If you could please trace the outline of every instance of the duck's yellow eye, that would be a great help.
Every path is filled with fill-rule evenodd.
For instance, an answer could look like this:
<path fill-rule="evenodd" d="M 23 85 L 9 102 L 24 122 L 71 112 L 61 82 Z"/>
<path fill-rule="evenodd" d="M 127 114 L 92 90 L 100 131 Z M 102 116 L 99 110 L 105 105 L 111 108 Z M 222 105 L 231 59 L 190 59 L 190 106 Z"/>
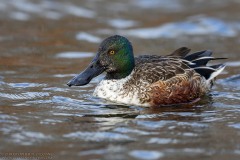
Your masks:
<path fill-rule="evenodd" d="M 111 50 L 110 49 L 109 54 L 114 55 L 115 53 L 115 51 L 114 50 Z"/>

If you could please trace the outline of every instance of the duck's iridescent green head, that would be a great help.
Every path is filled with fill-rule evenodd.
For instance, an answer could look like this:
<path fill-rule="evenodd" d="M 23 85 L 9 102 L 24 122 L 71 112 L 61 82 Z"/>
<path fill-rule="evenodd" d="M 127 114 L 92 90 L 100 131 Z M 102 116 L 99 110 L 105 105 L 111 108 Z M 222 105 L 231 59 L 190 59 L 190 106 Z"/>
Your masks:
<path fill-rule="evenodd" d="M 109 79 L 119 79 L 124 78 L 130 74 L 133 69 L 135 65 L 134 60 L 133 49 L 131 44 L 128 40 L 127 38 L 118 35 L 114 35 L 105 39 L 100 45 L 96 56 L 92 61 L 88 67 L 81 73 L 68 82 L 69 87 L 70 86 L 75 85 L 75 86 L 79 86 L 88 84 L 91 80 L 93 78 L 99 75 L 105 71 L 107 72 L 106 78 Z"/>

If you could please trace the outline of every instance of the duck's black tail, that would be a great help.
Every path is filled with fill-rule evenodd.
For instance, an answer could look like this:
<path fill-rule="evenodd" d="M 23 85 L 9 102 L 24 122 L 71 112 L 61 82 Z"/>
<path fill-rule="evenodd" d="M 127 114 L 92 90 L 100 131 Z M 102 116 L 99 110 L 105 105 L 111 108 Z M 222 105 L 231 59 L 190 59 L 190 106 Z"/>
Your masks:
<path fill-rule="evenodd" d="M 196 52 L 197 53 L 188 54 L 190 51 L 191 50 L 185 47 L 181 47 L 172 53 L 170 56 L 178 56 L 187 61 L 191 63 L 188 63 L 188 66 L 192 68 L 201 75 L 203 76 L 209 81 L 213 80 L 214 78 L 222 72 L 225 67 L 225 65 L 223 64 L 219 64 L 215 65 L 207 66 L 207 63 L 212 60 L 216 60 L 225 59 L 227 58 L 216 58 L 212 57 L 212 51 L 208 50 Z"/>

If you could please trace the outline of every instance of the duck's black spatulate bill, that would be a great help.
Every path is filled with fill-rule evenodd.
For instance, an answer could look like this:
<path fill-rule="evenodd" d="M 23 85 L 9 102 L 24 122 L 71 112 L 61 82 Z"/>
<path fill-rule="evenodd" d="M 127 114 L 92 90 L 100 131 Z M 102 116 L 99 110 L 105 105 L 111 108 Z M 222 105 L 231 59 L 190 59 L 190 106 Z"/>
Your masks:
<path fill-rule="evenodd" d="M 81 73 L 70 80 L 67 84 L 69 87 L 74 86 L 82 86 L 87 84 L 95 77 L 99 75 L 105 71 L 104 67 L 100 65 L 97 58 L 95 58 L 87 68 Z"/>

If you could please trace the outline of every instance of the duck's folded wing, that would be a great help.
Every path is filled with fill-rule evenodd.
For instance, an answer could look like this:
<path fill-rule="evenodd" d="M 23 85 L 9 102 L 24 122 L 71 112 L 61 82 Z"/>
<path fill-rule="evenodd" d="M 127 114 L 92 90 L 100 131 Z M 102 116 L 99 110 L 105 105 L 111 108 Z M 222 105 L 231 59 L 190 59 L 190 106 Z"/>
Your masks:
<path fill-rule="evenodd" d="M 136 58 L 136 74 L 138 75 L 142 73 L 144 73 L 144 78 L 147 76 L 149 80 L 155 82 L 159 80 L 167 80 L 171 78 L 180 74 L 186 74 L 187 69 L 188 70 L 193 70 L 210 82 L 211 81 L 220 73 L 221 73 L 225 66 L 224 64 L 220 64 L 212 66 L 208 66 L 207 63 L 210 61 L 215 60 L 226 59 L 224 58 L 216 58 L 212 57 L 212 51 L 208 50 L 201 51 L 190 54 L 189 55 L 190 49 L 185 47 L 181 47 L 170 54 L 166 56 L 148 55 L 140 56 Z"/>
<path fill-rule="evenodd" d="M 142 57 L 136 58 L 136 65 L 134 71 L 133 78 L 141 77 L 142 78 L 139 78 L 145 82 L 150 83 L 150 84 L 156 82 L 160 80 L 164 81 L 176 76 L 180 74 L 186 74 L 186 71 L 190 69 L 191 69 L 188 65 L 187 66 L 183 60 L 178 58 L 160 57 L 157 58 L 156 56 L 148 56 L 148 60 L 145 59 L 147 57 L 144 57 L 144 59 Z"/>

